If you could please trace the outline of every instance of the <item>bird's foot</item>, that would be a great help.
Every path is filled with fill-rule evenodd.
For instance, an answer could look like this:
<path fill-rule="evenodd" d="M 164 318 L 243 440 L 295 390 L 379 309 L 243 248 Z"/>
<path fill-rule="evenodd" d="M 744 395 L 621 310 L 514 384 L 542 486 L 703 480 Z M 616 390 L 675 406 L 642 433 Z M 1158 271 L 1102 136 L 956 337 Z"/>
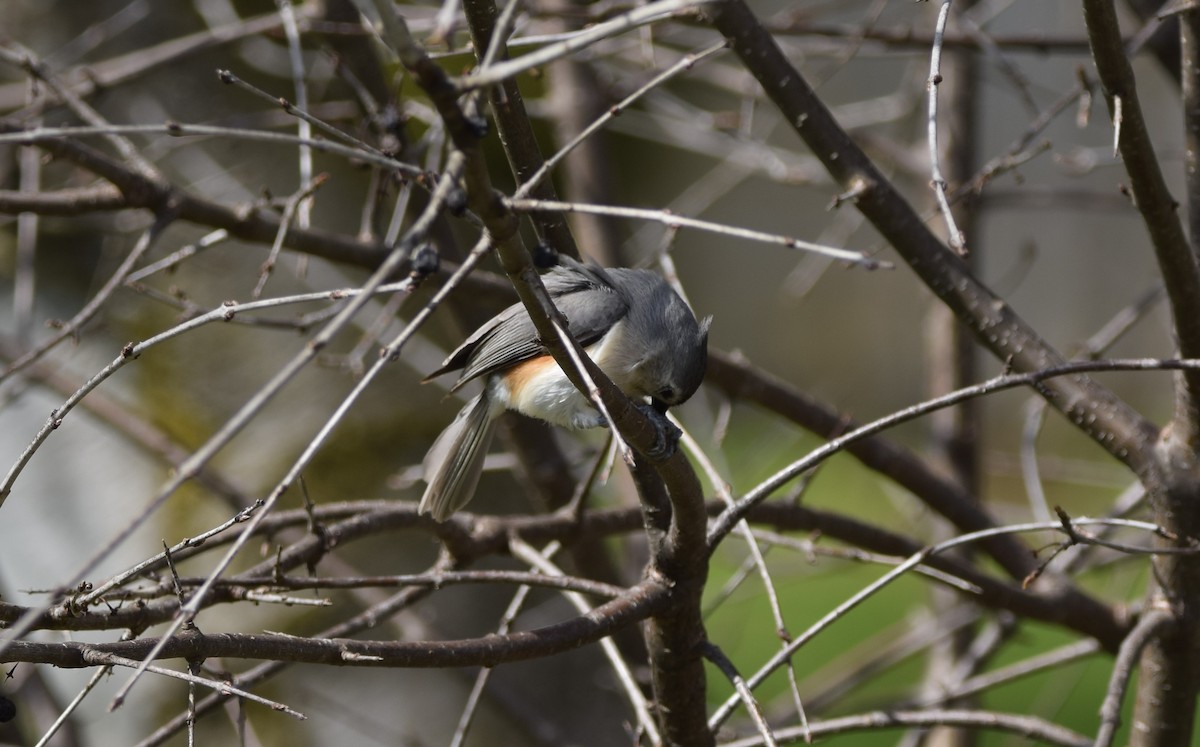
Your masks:
<path fill-rule="evenodd" d="M 640 403 L 635 406 L 649 419 L 655 430 L 655 439 L 651 448 L 644 454 L 653 461 L 663 461 L 673 456 L 677 449 L 679 440 L 682 434 L 681 430 L 672 423 L 662 411 L 650 404 Z"/>

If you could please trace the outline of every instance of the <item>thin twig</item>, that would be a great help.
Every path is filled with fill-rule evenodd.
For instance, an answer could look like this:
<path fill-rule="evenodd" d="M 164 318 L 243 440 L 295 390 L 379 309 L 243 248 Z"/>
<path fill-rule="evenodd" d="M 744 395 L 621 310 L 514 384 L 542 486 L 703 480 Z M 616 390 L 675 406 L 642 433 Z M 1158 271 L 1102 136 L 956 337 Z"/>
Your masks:
<path fill-rule="evenodd" d="M 304 61 L 300 44 L 300 35 L 296 17 L 291 0 L 276 0 L 288 46 L 290 68 L 294 87 L 297 107 L 301 112 L 309 109 Z M 302 144 L 297 150 L 298 158 L 298 179 L 303 191 L 307 185 L 314 184 L 312 148 Z M 308 229 L 310 222 L 312 202 L 310 193 L 299 199 L 297 211 L 297 225 L 303 229 Z M 311 123 L 306 117 L 300 117 L 297 124 L 297 134 L 301 140 L 311 140 Z"/>
<path fill-rule="evenodd" d="M 791 237 L 676 215 L 668 211 L 616 206 L 523 199 L 508 199 L 507 203 L 511 209 L 517 212 L 551 211 L 574 212 L 613 216 L 659 222 L 670 229 L 691 228 L 743 239 L 782 245 L 788 248 L 804 250 L 870 269 L 890 269 L 892 264 L 884 260 L 879 260 L 854 251 L 821 245 Z"/>
<path fill-rule="evenodd" d="M 719 647 L 707 640 L 703 645 L 704 656 L 718 668 L 729 680 L 734 687 L 737 694 L 744 704 L 762 739 L 762 743 L 767 747 L 777 747 L 775 739 L 758 702 L 733 663 Z M 811 741 L 811 736 L 806 736 L 806 741 Z M 807 727 L 807 719 L 803 725 Z"/>
<path fill-rule="evenodd" d="M 160 217 L 142 233 L 135 245 L 122 261 L 115 272 L 75 316 L 60 325 L 56 334 L 6 367 L 0 374 L 0 382 L 42 358 L 48 352 L 66 339 L 76 337 L 84 326 L 91 321 L 113 294 L 125 281 L 136 265 L 150 249 L 172 220 L 170 216 L 165 215 Z M 3 503 L 4 492 L 0 489 L 0 504 Z"/>
<path fill-rule="evenodd" d="M 475 571 L 440 571 L 435 573 L 370 576 L 315 577 L 309 576 L 277 576 L 272 578 L 241 575 L 218 580 L 213 584 L 214 588 L 260 587 L 274 589 L 344 589 L 428 586 L 437 588 L 469 584 L 521 585 L 577 592 L 603 598 L 615 598 L 626 592 L 625 588 L 586 578 L 571 576 L 550 576 L 540 573 L 498 570 L 479 570 Z M 202 585 L 205 579 L 197 577 L 182 577 L 179 583 L 186 588 Z M 154 589 L 143 594 L 132 592 L 127 597 L 158 596 L 161 591 Z"/>
<path fill-rule="evenodd" d="M 1003 374 L 976 385 L 966 387 L 895 412 L 833 439 L 775 474 L 747 493 L 712 523 L 709 530 L 709 544 L 714 547 L 731 530 L 750 507 L 760 502 L 792 479 L 844 449 L 847 445 L 933 411 L 954 405 L 966 400 L 1017 387 L 1037 385 L 1051 379 L 1098 371 L 1200 370 L 1200 360 L 1115 359 L 1065 363 L 1051 368 L 1023 373 Z"/>
<path fill-rule="evenodd" d="M 1066 728 L 1037 717 L 981 710 L 941 710 L 931 709 L 922 711 L 878 711 L 813 722 L 811 726 L 813 736 L 817 738 L 861 731 L 921 727 L 954 726 L 1007 732 L 1024 738 L 1062 747 L 1088 747 L 1093 743 L 1085 737 Z M 804 737 L 799 727 L 775 730 L 775 738 L 782 742 L 798 741 Z M 720 747 L 760 747 L 763 743 L 759 737 L 752 737 L 724 743 Z"/>
<path fill-rule="evenodd" d="M 760 529 L 754 529 L 755 538 L 772 546 L 780 546 L 802 554 L 812 562 L 817 556 L 821 556 L 857 562 L 893 566 L 903 561 L 903 557 L 885 555 L 874 553 L 855 547 L 827 546 L 818 544 L 812 540 L 801 539 Z M 931 567 L 917 566 L 913 571 L 966 594 L 977 594 L 981 591 L 979 586 L 963 579 Z"/>
<path fill-rule="evenodd" d="M 591 26 L 585 30 L 571 35 L 561 42 L 540 48 L 514 59 L 502 61 L 485 70 L 476 71 L 460 78 L 455 85 L 459 94 L 493 85 L 519 73 L 561 58 L 588 47 L 604 39 L 641 26 L 693 13 L 695 9 L 712 0 L 659 0 L 621 14 L 610 20 Z"/>
<path fill-rule="evenodd" d="M 223 694 L 235 696 L 265 705 L 275 711 L 280 712 L 300 720 L 307 719 L 305 715 L 283 704 L 241 689 L 222 681 L 215 681 L 199 677 L 189 673 L 179 672 L 154 665 L 150 665 L 107 652 L 89 648 L 84 650 L 83 657 L 90 665 L 117 666 L 135 669 L 144 669 L 152 673 L 181 680 L 210 688 Z"/>
<path fill-rule="evenodd" d="M 951 6 L 953 0 L 944 0 L 940 10 L 935 28 L 932 48 L 929 78 L 927 82 L 928 94 L 927 134 L 931 173 L 931 184 L 944 219 L 946 223 L 950 246 L 960 254 L 966 254 L 965 236 L 958 227 L 947 197 L 947 183 L 940 166 L 940 150 L 938 146 L 938 124 L 937 120 L 938 102 L 938 86 L 942 81 L 940 67 L 942 47 L 945 29 Z"/>
<path fill-rule="evenodd" d="M 312 139 L 310 127 L 315 127 L 341 141 L 351 148 L 358 149 L 378 157 L 393 160 L 390 156 L 365 141 L 350 134 L 316 117 L 307 111 L 307 106 L 299 103 L 294 104 L 280 97 L 276 97 L 246 81 L 229 70 L 221 69 L 216 72 L 221 82 L 233 85 L 244 90 L 265 101 L 280 107 L 287 113 L 298 118 L 301 122 L 310 125 L 297 133 L 301 148 L 311 151 L 315 143 L 322 141 Z"/>
<path fill-rule="evenodd" d="M 339 155 L 351 160 L 364 162 L 411 177 L 420 177 L 425 174 L 421 169 L 388 156 L 322 139 L 304 138 L 290 134 L 258 130 L 172 122 L 161 124 L 108 124 L 99 126 L 43 127 L 14 130 L 0 133 L 0 143 L 39 143 L 77 137 L 116 134 L 155 134 L 173 137 L 219 137 L 224 139 L 245 140 L 291 146 L 306 146 L 318 151 Z"/>
<path fill-rule="evenodd" d="M 767 676 L 784 664 L 794 653 L 819 633 L 870 597 L 927 559 L 948 550 L 976 542 L 997 534 L 1009 534 L 1051 530 L 1066 531 L 1061 523 L 1049 522 L 1036 522 L 996 528 L 962 535 L 930 546 L 912 555 L 902 563 L 856 593 L 822 617 L 794 640 L 790 642 L 747 680 L 749 686 L 753 689 L 763 682 Z M 1118 524 L 1126 526 L 1136 526 L 1146 531 L 1158 533 L 1160 529 L 1154 524 L 1124 520 L 1079 518 L 1071 523 L 1076 526 L 1107 525 Z M 710 726 L 716 728 L 728 718 L 737 702 L 736 697 L 726 701 L 710 718 Z"/>
<path fill-rule="evenodd" d="M 614 105 L 560 148 L 549 158 L 520 187 L 514 195 L 515 199 L 524 198 L 549 175 L 551 171 L 585 140 L 622 113 L 643 96 L 682 72 L 693 69 L 696 65 L 726 49 L 726 45 L 722 42 L 708 47 L 698 52 L 686 55 L 673 65 L 662 72 Z"/>
<path fill-rule="evenodd" d="M 394 360 L 400 348 L 420 327 L 440 302 L 473 268 L 489 244 L 486 236 L 446 285 L 434 297 L 408 326 L 383 352 L 379 360 L 355 386 L 300 455 L 289 471 L 263 502 L 262 510 L 250 518 L 244 530 L 209 575 L 207 582 L 196 590 L 161 637 L 158 648 L 164 646 L 178 628 L 196 616 L 212 582 L 222 574 L 252 535 L 257 525 L 299 475 L 354 402 L 386 364 Z M 223 445 L 218 436 L 225 432 L 230 440 L 260 407 L 307 364 L 335 333 L 348 323 L 386 278 L 396 271 L 416 244 L 430 228 L 437 216 L 453 182 L 449 176 L 459 170 L 451 165 L 435 191 L 433 199 L 406 239 L 368 280 L 362 294 L 350 300 L 342 311 L 286 366 L 210 440 L 209 445 Z M 114 695 L 113 706 L 118 706 L 140 676 L 140 670 Z M 163 491 L 164 497 L 174 491 L 176 485 L 168 485 L 172 489 Z M 157 652 L 152 652 L 143 662 L 151 662 Z"/>
<path fill-rule="evenodd" d="M 1138 660 L 1145 646 L 1165 627 L 1173 623 L 1174 619 L 1170 613 L 1161 609 L 1151 609 L 1143 615 L 1123 642 L 1114 663 L 1106 693 L 1100 709 L 1101 722 L 1094 743 L 1094 747 L 1111 747 L 1121 720 L 1121 709 L 1124 696 Z"/>
<path fill-rule="evenodd" d="M 129 274 L 125 281 L 127 285 L 133 285 L 156 273 L 174 268 L 182 262 L 198 254 L 207 249 L 229 240 L 231 238 L 228 231 L 224 229 L 219 229 L 210 232 L 197 241 L 186 245 L 160 260 L 151 263 Z"/>
<path fill-rule="evenodd" d="M 661 740 L 657 725 L 651 715 L 645 698 L 616 645 L 610 638 L 603 638 L 600 643 L 637 716 L 639 726 L 650 737 L 652 744 L 659 744 Z M 509 541 L 513 555 L 546 574 L 556 576 L 563 575 L 562 571 L 532 547 L 516 536 Z M 565 592 L 564 597 L 582 614 L 588 614 L 592 608 L 582 596 L 573 592 Z"/>
<path fill-rule="evenodd" d="M 1068 663 L 1101 653 L 1103 647 L 1094 639 L 1084 639 L 995 670 L 974 676 L 943 692 L 923 698 L 914 705 L 925 707 L 938 705 L 967 696 L 974 695 L 1000 685 L 1009 683 L 1017 679 L 1046 670 L 1059 668 Z"/>
<path fill-rule="evenodd" d="M 462 747 L 468 733 L 471 723 L 481 701 L 483 692 L 493 670 L 489 668 L 483 668 L 477 674 L 450 743 L 450 747 Z M 529 594 L 533 587 L 527 584 L 522 584 L 517 589 L 496 628 L 496 634 L 501 636 L 507 634 L 516 618 L 524 607 Z M 562 546 L 557 540 L 548 544 L 539 554 L 548 560 L 552 559 Z M 531 575 L 543 576 L 543 574 L 536 573 Z"/>
<path fill-rule="evenodd" d="M 302 188 L 287 199 L 280 220 L 279 228 L 276 239 L 272 245 L 267 258 L 261 265 L 259 278 L 251 294 L 251 299 L 258 299 L 261 295 L 276 263 L 294 219 L 299 228 L 308 228 L 308 220 L 304 218 L 303 206 L 307 204 L 312 196 L 327 180 L 327 175 L 322 174 L 309 182 L 303 182 Z M 281 0 L 286 3 L 290 0 Z"/>

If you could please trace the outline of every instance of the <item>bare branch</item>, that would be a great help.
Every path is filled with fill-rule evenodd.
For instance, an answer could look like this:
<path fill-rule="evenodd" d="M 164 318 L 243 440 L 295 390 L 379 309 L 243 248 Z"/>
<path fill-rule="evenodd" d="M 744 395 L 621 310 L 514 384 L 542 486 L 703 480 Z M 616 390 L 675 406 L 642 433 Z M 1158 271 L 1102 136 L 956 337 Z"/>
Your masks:
<path fill-rule="evenodd" d="M 1032 523 L 988 530 L 960 536 L 922 549 L 827 613 L 800 635 L 790 642 L 747 680 L 747 684 L 752 688 L 756 687 L 798 650 L 824 629 L 841 618 L 874 594 L 929 558 L 957 547 L 974 543 L 991 534 L 1035 531 L 1062 527 L 1049 523 Z M 710 718 L 710 724 L 714 727 L 724 722 L 730 714 L 736 699 L 730 699 Z M 1104 519 L 1079 519 L 1080 524 L 1103 524 L 1111 521 Z M 1150 531 L 1157 531 L 1157 527 L 1150 525 L 1142 525 Z"/>
<path fill-rule="evenodd" d="M 1001 299 L 975 279 L 956 256 L 937 240 L 906 202 L 837 123 L 742 0 L 722 0 L 711 7 L 713 22 L 778 108 L 788 124 L 802 137 L 863 213 L 923 280 L 996 356 L 1021 371 L 1057 367 L 1065 360 Z M 1071 378 L 1045 383 L 1038 391 L 1096 442 L 1140 475 L 1152 468 L 1144 447 L 1158 432 L 1143 416 L 1088 378 Z"/>
<path fill-rule="evenodd" d="M 1092 744 L 1087 738 L 1066 728 L 1035 717 L 978 710 L 931 710 L 927 711 L 880 711 L 845 717 L 812 722 L 809 727 L 813 738 L 860 731 L 919 727 L 954 726 L 1001 731 L 1050 744 L 1065 747 L 1087 747 Z M 791 742 L 803 740 L 806 732 L 799 727 L 776 730 L 775 736 L 781 741 Z M 721 747 L 756 747 L 763 744 L 757 737 L 722 743 Z"/>
<path fill-rule="evenodd" d="M 1141 618 L 1123 643 L 1114 664 L 1103 703 L 1100 709 L 1101 723 L 1094 742 L 1095 747 L 1110 747 L 1113 743 L 1120 721 L 1122 703 L 1125 693 L 1133 674 L 1133 670 L 1145 647 L 1158 631 L 1173 622 L 1172 615 L 1162 610 L 1150 610 Z"/>
<path fill-rule="evenodd" d="M 1097 69 L 1112 116 L 1115 146 L 1121 157 L 1128 175 L 1135 205 L 1142 214 L 1144 225 L 1153 245 L 1172 308 L 1177 340 L 1183 358 L 1200 354 L 1200 266 L 1190 248 L 1177 212 L 1178 202 L 1172 197 L 1161 171 L 1141 106 L 1131 65 L 1125 54 L 1113 2 L 1109 0 L 1084 0 L 1083 9 Z M 1178 392 L 1176 417 L 1173 426 L 1187 442 L 1200 438 L 1200 374 L 1186 371 L 1183 375 L 1184 387 Z"/>
<path fill-rule="evenodd" d="M 223 657 L 348 666 L 387 667 L 427 667 L 492 666 L 559 653 L 595 642 L 662 610 L 669 601 L 669 589 L 658 580 L 649 578 L 630 589 L 620 597 L 598 606 L 585 615 L 542 628 L 477 639 L 438 641 L 371 641 L 355 639 L 313 638 L 268 634 L 246 635 L 224 633 L 204 634 L 197 631 L 182 631 L 169 637 L 96 644 L 77 642 L 51 643 L 13 641 L 0 656 L 0 661 L 25 661 L 75 668 L 107 663 L 94 658 L 112 655 L 140 662 L 144 668 L 149 660 L 173 658 L 200 659 Z"/>
<path fill-rule="evenodd" d="M 599 215 L 607 215 L 659 222 L 671 230 L 682 228 L 692 228 L 743 239 L 782 245 L 788 248 L 807 251 L 869 269 L 891 269 L 891 263 L 875 259 L 854 251 L 821 245 L 786 236 L 777 235 L 673 214 L 668 211 L 643 209 L 627 207 L 558 202 L 524 199 L 508 199 L 508 205 L 513 211 L 536 213 L 549 211 L 570 213 L 577 212 Z"/>
<path fill-rule="evenodd" d="M 965 236 L 958 227 L 950 207 L 947 196 L 948 185 L 940 165 L 940 150 L 938 144 L 937 93 L 939 85 L 942 81 L 940 60 L 944 34 L 952 3 L 951 0 L 944 0 L 940 10 L 935 28 L 932 49 L 929 78 L 927 82 L 928 92 L 927 130 L 931 169 L 931 185 L 943 217 L 946 223 L 950 246 L 960 254 L 966 254 Z"/>
<path fill-rule="evenodd" d="M 705 648 L 707 658 L 722 671 L 734 686 L 739 697 L 751 715 L 765 747 L 776 747 L 776 743 L 770 727 L 750 689 L 733 664 L 723 652 L 710 642 Z M 811 742 L 811 734 L 805 734 L 805 741 Z"/>

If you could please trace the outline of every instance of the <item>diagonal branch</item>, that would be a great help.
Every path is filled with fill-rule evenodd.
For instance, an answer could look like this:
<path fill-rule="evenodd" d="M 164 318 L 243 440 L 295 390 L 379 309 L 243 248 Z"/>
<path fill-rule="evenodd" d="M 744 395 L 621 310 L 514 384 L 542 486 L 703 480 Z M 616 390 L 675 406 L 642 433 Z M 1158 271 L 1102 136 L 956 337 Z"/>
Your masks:
<path fill-rule="evenodd" d="M 526 112 L 522 95 L 515 78 L 506 78 L 498 85 L 488 89 L 489 100 L 499 134 L 499 138 L 517 182 L 523 184 L 542 169 L 544 161 L 533 130 L 532 123 Z M 477 56 L 482 60 L 485 54 L 502 59 L 507 59 L 505 38 L 494 38 L 498 27 L 496 23 L 496 4 L 491 0 L 466 0 L 463 6 Z M 564 217 L 560 212 L 533 216 L 540 238 L 548 242 L 555 250 L 577 258 L 580 254 Z M 557 200 L 557 193 L 552 182 L 544 180 L 533 186 L 532 196 L 540 200 Z"/>
<path fill-rule="evenodd" d="M 581 350 L 577 342 L 561 332 L 566 326 L 546 291 L 519 232 L 517 219 L 493 186 L 481 146 L 482 130 L 470 96 L 462 106 L 459 96 L 463 92 L 412 38 L 404 21 L 389 4 L 375 0 L 388 38 L 400 59 L 432 101 L 464 165 L 462 176 L 470 209 L 482 220 L 501 262 L 543 343 L 577 390 L 589 395 L 617 433 L 639 453 L 631 469 L 647 512 L 653 557 L 648 576 L 673 588 L 669 606 L 652 617 L 646 635 L 660 716 L 667 743 L 702 745 L 714 742 L 706 723 L 703 655 L 704 629 L 700 614 L 700 599 L 708 574 L 708 550 L 705 540 L 706 517 L 702 490 L 696 474 L 680 451 L 652 464 L 644 455 L 653 453 L 658 434 L 655 426 Z M 646 15 L 647 10 L 674 12 L 695 0 L 663 0 L 634 10 L 596 28 L 617 27 Z M 476 83 L 509 63 L 486 66 L 469 79 Z M 517 62 L 524 63 L 535 55 L 528 55 Z"/>
<path fill-rule="evenodd" d="M 898 443 L 880 434 L 847 443 L 846 451 L 866 466 L 891 479 L 950 522 L 962 532 L 973 532 L 996 526 L 995 520 L 965 487 L 941 474 Z M 733 397 L 744 398 L 759 404 L 824 438 L 831 439 L 858 429 L 861 425 L 783 382 L 726 353 L 712 351 L 709 363 L 709 380 Z M 1032 553 L 1015 537 L 1001 534 L 979 544 L 1012 578 L 1022 579 L 1037 568 L 1038 562 Z M 1105 617 L 1105 608 L 1097 600 L 1064 583 L 1054 591 L 1065 609 L 1090 610 L 1089 614 Z"/>
<path fill-rule="evenodd" d="M 1175 333 L 1181 354 L 1185 358 L 1200 355 L 1200 266 L 1189 244 L 1178 214 L 1179 204 L 1171 195 L 1161 171 L 1139 100 L 1132 66 L 1126 54 L 1112 0 L 1084 0 L 1083 9 L 1094 61 L 1113 120 L 1115 148 L 1119 152 L 1128 175 L 1135 205 L 1141 214 L 1156 255 L 1173 313 Z M 1185 372 L 1182 376 L 1183 385 L 1177 395 L 1175 426 L 1180 436 L 1192 444 L 1200 437 L 1200 372 Z M 1196 96 L 1194 71 L 1182 77 L 1188 121 L 1194 121 L 1197 116 L 1193 102 Z M 1194 153 L 1188 149 L 1189 198 L 1196 197 L 1197 172 Z M 1189 147 L 1194 145 L 1195 123 L 1188 127 Z M 1185 46 L 1192 40 L 1188 34 L 1183 35 Z M 1193 232 L 1197 224 L 1197 218 L 1191 218 Z"/>
<path fill-rule="evenodd" d="M 972 275 L 962 260 L 938 240 L 914 210 L 842 128 L 742 0 L 723 0 L 708 7 L 713 25 L 728 39 L 734 50 L 788 122 L 846 191 L 846 195 L 928 286 L 992 353 L 1018 370 L 1029 371 L 1056 367 L 1064 362 L 1064 357 L 1037 334 L 1010 306 Z M 1159 430 L 1113 393 L 1084 375 L 1040 383 L 1038 392 L 1108 452 L 1142 476 L 1153 469 L 1148 447 Z"/>

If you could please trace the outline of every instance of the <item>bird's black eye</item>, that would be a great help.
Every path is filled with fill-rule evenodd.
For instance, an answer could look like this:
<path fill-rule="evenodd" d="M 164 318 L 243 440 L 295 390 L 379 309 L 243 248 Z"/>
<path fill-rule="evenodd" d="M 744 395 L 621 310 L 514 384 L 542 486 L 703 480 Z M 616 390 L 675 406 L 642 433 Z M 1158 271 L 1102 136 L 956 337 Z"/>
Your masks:
<path fill-rule="evenodd" d="M 659 391 L 656 395 L 657 398 L 666 402 L 673 402 L 675 397 L 675 392 L 673 388 L 669 387 L 665 387 Z"/>

